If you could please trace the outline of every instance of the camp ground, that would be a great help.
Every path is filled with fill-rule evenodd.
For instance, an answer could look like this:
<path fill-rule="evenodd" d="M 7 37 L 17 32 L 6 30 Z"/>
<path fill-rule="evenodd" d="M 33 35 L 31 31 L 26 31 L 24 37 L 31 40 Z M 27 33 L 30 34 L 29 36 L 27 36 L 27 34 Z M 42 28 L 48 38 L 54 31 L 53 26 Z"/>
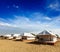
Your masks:
<path fill-rule="evenodd" d="M 11 40 L 21 41 L 25 40 L 23 41 L 31 41 L 41 43 L 48 43 L 55 44 L 58 40 L 56 34 L 53 33 L 49 31 L 45 30 L 41 32 L 35 35 L 36 34 L 30 33 L 25 33 L 27 32 L 20 34 L 8 34 L 3 36 L 5 40 L 6 39 Z"/>

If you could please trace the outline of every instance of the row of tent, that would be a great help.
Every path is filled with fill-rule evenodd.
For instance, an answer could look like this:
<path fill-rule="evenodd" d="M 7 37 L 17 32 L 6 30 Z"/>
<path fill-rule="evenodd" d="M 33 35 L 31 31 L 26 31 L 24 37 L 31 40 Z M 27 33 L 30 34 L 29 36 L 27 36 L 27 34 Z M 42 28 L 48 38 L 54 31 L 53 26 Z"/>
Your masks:
<path fill-rule="evenodd" d="M 36 35 L 33 35 L 33 33 L 29 33 L 17 34 L 5 35 L 4 36 L 4 37 L 8 37 L 8 39 L 13 39 L 15 37 L 16 40 L 24 39 L 27 40 L 34 40 L 39 42 L 48 43 L 53 43 L 57 42 L 57 38 L 56 34 L 54 34 L 51 32 L 45 30 L 40 33 Z"/>
<path fill-rule="evenodd" d="M 29 40 L 35 39 L 35 37 L 36 36 L 32 35 L 32 33 L 25 33 L 21 34 L 10 34 L 4 35 L 5 38 L 10 39 L 14 39 L 18 40 L 22 39 Z"/>

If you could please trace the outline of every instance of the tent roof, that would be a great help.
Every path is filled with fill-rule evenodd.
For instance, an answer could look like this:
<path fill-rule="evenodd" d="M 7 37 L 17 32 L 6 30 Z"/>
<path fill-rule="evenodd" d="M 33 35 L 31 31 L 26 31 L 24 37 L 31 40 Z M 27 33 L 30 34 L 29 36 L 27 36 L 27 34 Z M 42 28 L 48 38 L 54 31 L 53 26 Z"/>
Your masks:
<path fill-rule="evenodd" d="M 37 35 L 52 35 L 57 36 L 51 32 L 45 30 L 40 33 Z"/>
<path fill-rule="evenodd" d="M 8 37 L 12 36 L 12 34 L 5 34 L 7 35 L 3 35 Z M 14 37 L 15 36 L 20 36 L 22 34 L 13 34 Z"/>
<path fill-rule="evenodd" d="M 12 36 L 20 36 L 22 34 L 15 34 Z"/>
<path fill-rule="evenodd" d="M 9 37 L 12 35 L 8 34 L 7 35 L 3 35 Z"/>
<path fill-rule="evenodd" d="M 30 33 L 24 33 L 23 36 L 35 36 Z"/>

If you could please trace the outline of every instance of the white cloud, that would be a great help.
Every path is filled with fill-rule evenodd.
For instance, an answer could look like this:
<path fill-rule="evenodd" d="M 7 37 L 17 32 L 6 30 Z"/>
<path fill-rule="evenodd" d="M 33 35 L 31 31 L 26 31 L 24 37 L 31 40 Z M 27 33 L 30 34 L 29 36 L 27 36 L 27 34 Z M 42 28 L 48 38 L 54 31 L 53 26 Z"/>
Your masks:
<path fill-rule="evenodd" d="M 38 32 L 45 29 L 51 30 L 55 32 L 57 32 L 52 29 L 57 29 L 59 32 L 58 27 L 60 29 L 58 26 L 60 25 L 60 16 L 58 16 L 54 18 L 52 18 L 44 16 L 43 17 L 39 15 L 41 14 L 39 13 L 38 12 L 36 16 L 34 15 L 32 15 L 28 17 L 22 16 L 14 16 L 15 19 L 9 19 L 6 21 L 5 19 L 0 19 L 1 20 L 0 23 L 0 27 L 2 26 L 6 28 L 3 29 L 7 29 L 12 31 L 13 33 L 13 31 L 17 33 L 18 30 L 19 34 L 21 32 Z M 32 19 L 28 18 L 30 17 L 34 17 Z M 43 21 L 46 20 L 48 22 Z M 38 15 L 38 16 L 37 17 L 37 15 Z M 41 17 L 42 17 L 42 18 L 41 19 Z M 40 19 L 40 20 L 39 21 L 39 19 Z M 9 20 L 9 23 L 8 21 Z M 4 22 L 5 21 L 7 22 Z M 8 29 L 8 27 L 9 27 L 9 28 Z M 2 28 L 0 28 L 0 29 L 1 29 Z M 17 30 L 17 28 L 18 28 L 18 29 Z M 19 31 L 20 31 L 20 32 L 19 33 Z"/>
<path fill-rule="evenodd" d="M 48 7 L 49 8 L 53 10 L 60 11 L 60 4 L 58 0 L 55 0 L 55 1 L 51 3 Z"/>
<path fill-rule="evenodd" d="M 53 20 L 49 17 L 45 17 L 46 20 Z"/>
<path fill-rule="evenodd" d="M 16 8 L 19 8 L 19 6 L 16 6 Z"/>
<path fill-rule="evenodd" d="M 54 26 L 59 27 L 60 25 L 60 16 L 56 16 L 58 17 L 54 17 L 53 20 L 49 23 L 52 24 Z"/>
<path fill-rule="evenodd" d="M 1 21 L 0 26 L 5 26 L 12 27 L 16 27 L 18 26 L 11 24 L 2 22 Z"/>
<path fill-rule="evenodd" d="M 0 26 L 7 26 L 12 27 L 16 27 L 16 25 L 14 25 L 10 22 L 11 20 L 9 19 L 4 19 L 0 17 Z M 9 20 L 10 20 L 10 21 L 9 21 Z"/>
<path fill-rule="evenodd" d="M 40 13 L 37 12 L 30 15 L 32 16 L 29 17 L 35 18 L 33 20 L 37 21 L 40 20 L 38 21 L 44 20 L 48 20 L 49 21 L 53 19 Z"/>
<path fill-rule="evenodd" d="M 35 18 L 32 19 L 32 20 L 26 17 L 22 16 L 16 16 L 14 17 L 17 19 L 13 20 L 13 23 L 17 25 L 22 28 L 42 28 L 42 26 L 46 27 L 50 26 L 48 24 L 44 23 L 43 23 L 40 21 L 36 20 L 36 15 Z M 51 18 L 47 17 L 45 17 L 47 18 L 43 17 L 45 20 L 51 20 Z M 42 20 L 44 19 L 41 19 L 41 17 L 37 17 L 39 18 Z M 35 20 L 34 21 L 34 19 L 35 19 Z"/>
<path fill-rule="evenodd" d="M 19 8 L 19 6 L 14 4 L 13 5 L 14 8 Z"/>

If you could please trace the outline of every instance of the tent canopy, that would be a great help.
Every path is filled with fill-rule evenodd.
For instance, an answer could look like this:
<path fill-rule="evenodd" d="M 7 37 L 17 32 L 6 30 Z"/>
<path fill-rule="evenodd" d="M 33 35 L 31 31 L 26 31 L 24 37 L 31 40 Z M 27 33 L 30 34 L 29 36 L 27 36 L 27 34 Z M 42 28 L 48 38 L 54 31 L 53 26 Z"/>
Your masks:
<path fill-rule="evenodd" d="M 38 34 L 39 35 L 51 35 L 56 36 L 56 35 L 49 31 L 45 30 Z"/>
<path fill-rule="evenodd" d="M 33 37 L 35 36 L 30 33 L 24 33 L 23 36 L 28 36 Z"/>

